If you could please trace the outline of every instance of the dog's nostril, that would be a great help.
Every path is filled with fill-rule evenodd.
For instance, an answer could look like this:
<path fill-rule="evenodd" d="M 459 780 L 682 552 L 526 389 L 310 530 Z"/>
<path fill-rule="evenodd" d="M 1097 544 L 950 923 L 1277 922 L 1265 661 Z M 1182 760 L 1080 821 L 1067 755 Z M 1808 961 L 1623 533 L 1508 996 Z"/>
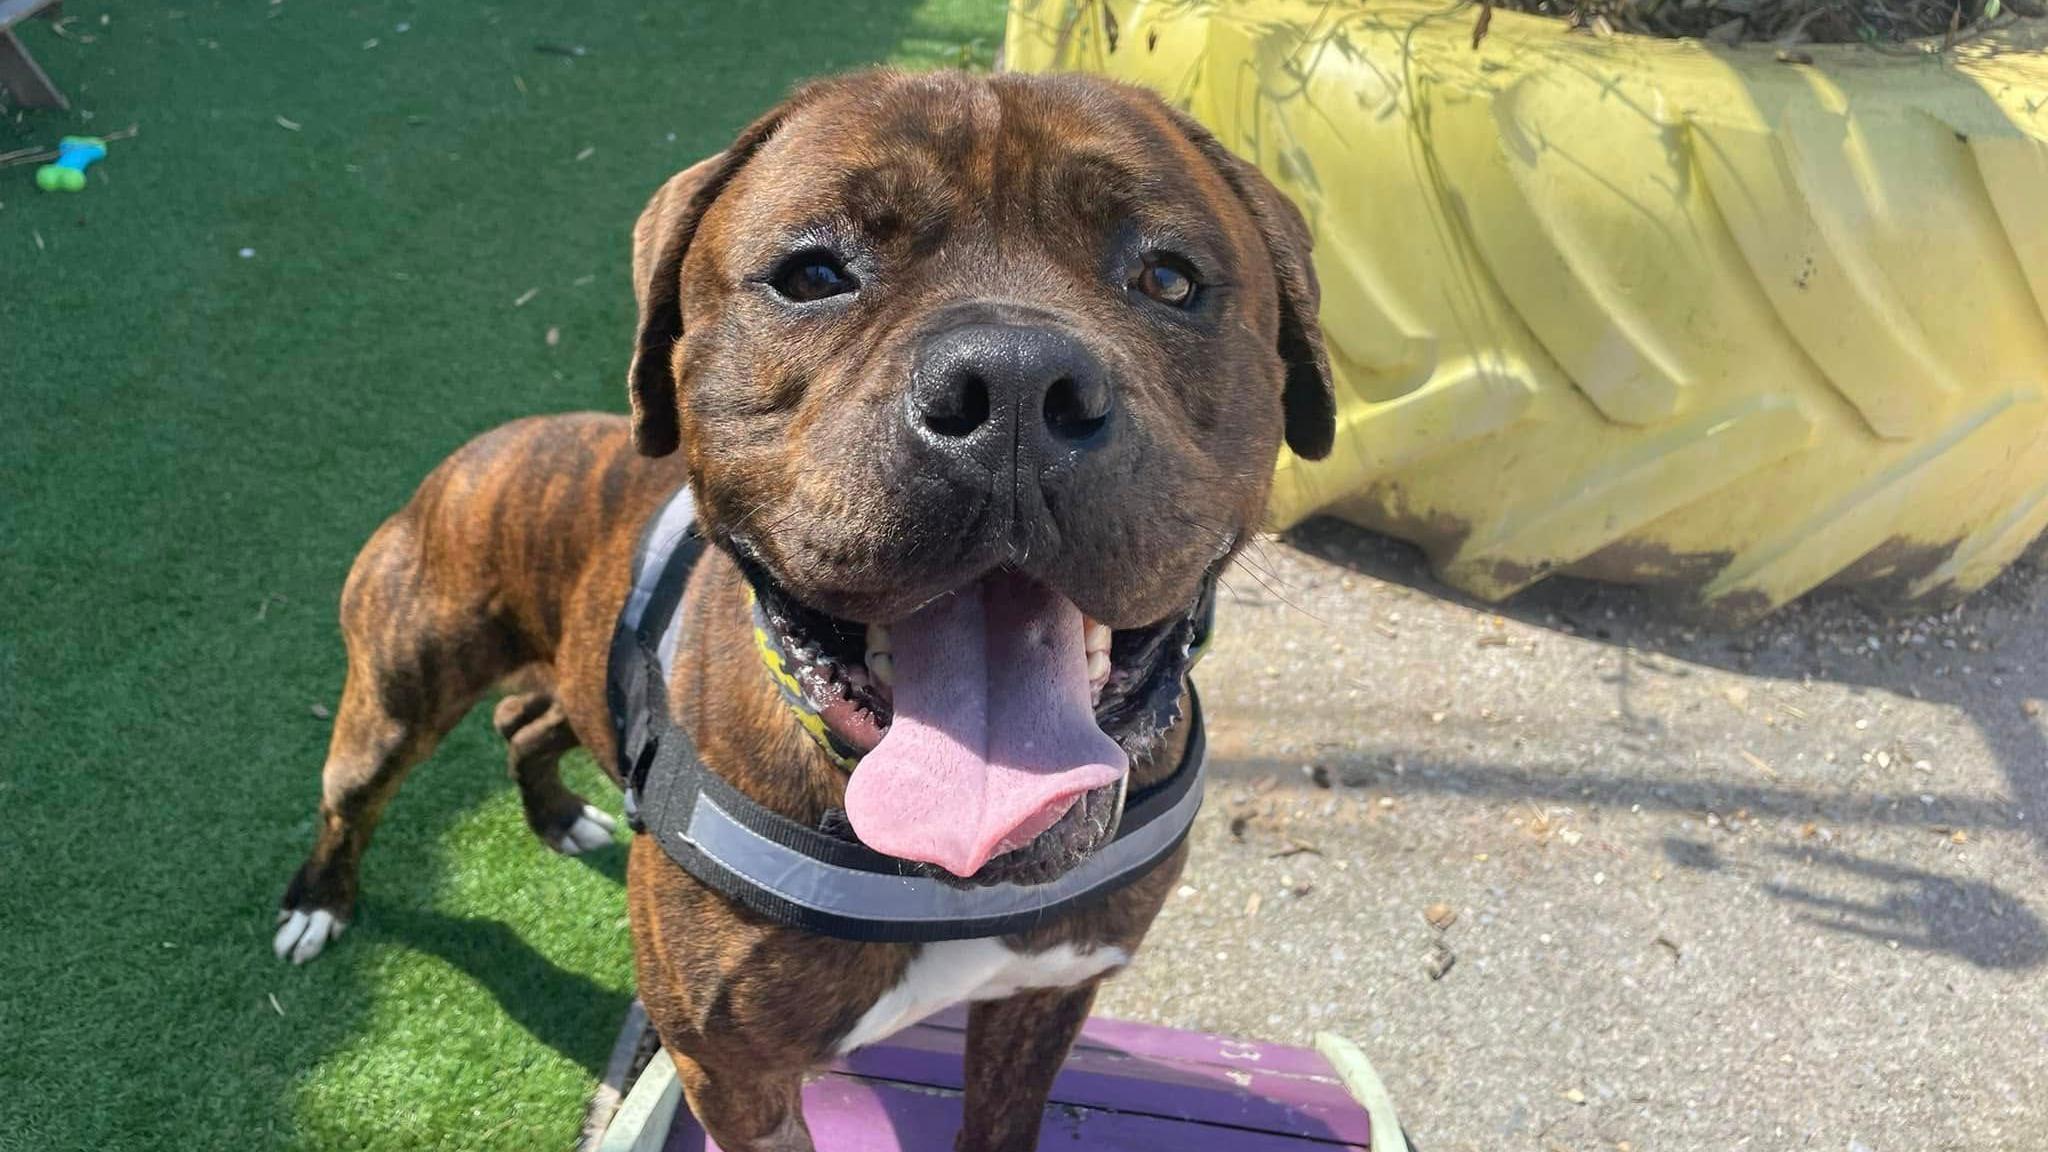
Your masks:
<path fill-rule="evenodd" d="M 1091 387 L 1077 382 L 1071 377 L 1062 377 L 1054 382 L 1045 395 L 1044 418 L 1048 429 L 1056 438 L 1072 441 L 1084 440 L 1094 435 L 1106 423 L 1109 405 L 1107 389 L 1098 384 Z"/>
<path fill-rule="evenodd" d="M 924 423 L 933 433 L 952 438 L 961 438 L 972 434 L 987 421 L 990 409 L 990 396 L 987 384 L 978 374 L 964 373 L 947 380 L 945 386 L 926 396 L 921 406 Z"/>
<path fill-rule="evenodd" d="M 995 456 L 1043 453 L 1047 464 L 1106 447 L 1117 402 L 1103 365 L 1075 338 L 1050 325 L 990 323 L 962 323 L 932 335 L 917 351 L 902 417 L 915 441 L 981 469 L 1000 466 Z"/>

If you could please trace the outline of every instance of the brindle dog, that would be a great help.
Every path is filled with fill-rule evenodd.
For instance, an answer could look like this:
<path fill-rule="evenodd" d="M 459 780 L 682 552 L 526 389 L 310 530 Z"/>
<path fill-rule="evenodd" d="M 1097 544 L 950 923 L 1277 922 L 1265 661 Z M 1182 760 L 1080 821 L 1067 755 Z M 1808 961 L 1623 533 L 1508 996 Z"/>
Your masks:
<path fill-rule="evenodd" d="M 862 840 L 975 883 L 1057 874 L 1113 835 L 1116 797 L 1170 774 L 1186 739 L 1184 721 L 1161 733 L 1123 703 L 1156 675 L 1176 691 L 1185 667 L 1158 638 L 1194 610 L 1202 589 L 1258 526 L 1280 444 L 1313 459 L 1331 447 L 1334 414 L 1304 220 L 1265 180 L 1192 121 L 1141 90 L 1075 77 L 864 74 L 812 83 L 655 194 L 633 235 L 639 334 L 630 372 L 632 419 L 580 414 L 524 420 L 481 436 L 440 465 L 354 562 L 341 602 L 348 675 L 324 773 L 317 842 L 283 898 L 277 953 L 304 962 L 340 932 L 356 898 L 360 854 L 402 777 L 487 690 L 510 689 L 495 711 L 532 830 L 568 854 L 608 843 L 611 821 L 562 784 L 556 766 L 579 743 L 610 771 L 616 758 L 604 693 L 607 651 L 642 525 L 680 484 L 692 485 L 710 550 L 691 581 L 670 702 L 709 766 L 761 803 L 809 825 L 843 809 Z M 628 896 L 641 994 L 698 1118 L 728 1152 L 811 1149 L 797 1094 L 807 1070 L 950 1003 L 971 1000 L 962 1150 L 1031 1149 L 1049 1085 L 1105 976 L 1127 963 L 1180 871 L 1185 849 L 1103 903 L 1019 937 L 924 946 L 845 943 L 775 926 L 727 903 L 640 836 L 631 845 Z M 786 647 L 811 653 L 813 702 L 863 758 L 849 779 L 797 722 L 764 668 L 752 631 L 752 599 L 768 604 Z M 988 756 L 890 738 L 955 720 L 974 711 L 992 747 L 1007 716 L 1084 760 L 1007 773 Z"/>

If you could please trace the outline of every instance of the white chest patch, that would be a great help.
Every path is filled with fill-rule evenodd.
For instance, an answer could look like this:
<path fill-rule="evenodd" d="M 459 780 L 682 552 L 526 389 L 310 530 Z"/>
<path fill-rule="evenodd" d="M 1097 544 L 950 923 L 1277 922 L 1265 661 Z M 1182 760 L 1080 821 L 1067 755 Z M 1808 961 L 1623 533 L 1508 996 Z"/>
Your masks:
<path fill-rule="evenodd" d="M 897 984 L 876 1001 L 836 1046 L 841 1055 L 885 1038 L 948 1007 L 963 1002 L 1003 999 L 1025 990 L 1073 987 L 1129 962 L 1129 955 L 1119 948 L 1078 949 L 1067 943 L 1036 954 L 1014 951 L 996 938 L 935 943 L 923 947 Z"/>

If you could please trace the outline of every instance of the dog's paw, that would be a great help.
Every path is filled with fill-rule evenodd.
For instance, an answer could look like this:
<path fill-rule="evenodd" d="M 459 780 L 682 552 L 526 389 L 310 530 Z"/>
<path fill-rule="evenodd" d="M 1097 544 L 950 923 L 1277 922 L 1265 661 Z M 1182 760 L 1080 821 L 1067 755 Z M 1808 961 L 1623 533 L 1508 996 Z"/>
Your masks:
<path fill-rule="evenodd" d="M 549 839 L 550 846 L 563 855 L 575 856 L 613 843 L 616 824 L 612 817 L 594 806 L 585 804 L 570 826 L 558 836 Z"/>
<path fill-rule="evenodd" d="M 317 956 L 331 940 L 337 939 L 346 929 L 348 923 L 325 909 L 280 910 L 278 914 L 279 925 L 272 943 L 273 952 L 280 960 L 288 960 L 295 965 L 301 965 Z"/>

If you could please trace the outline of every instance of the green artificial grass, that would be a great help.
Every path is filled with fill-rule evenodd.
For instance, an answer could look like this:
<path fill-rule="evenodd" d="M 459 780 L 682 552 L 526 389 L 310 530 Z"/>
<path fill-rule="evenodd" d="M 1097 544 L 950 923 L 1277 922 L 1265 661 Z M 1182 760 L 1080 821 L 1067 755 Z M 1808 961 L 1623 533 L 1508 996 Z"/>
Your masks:
<path fill-rule="evenodd" d="M 70 0 L 63 36 L 37 21 L 22 36 L 75 103 L 72 113 L 5 113 L 0 152 L 138 124 L 75 196 L 37 192 L 31 165 L 0 169 L 0 1147 L 45 1149 L 356 1148 L 567 1148 L 631 992 L 620 848 L 575 861 L 548 854 L 526 831 L 485 716 L 471 716 L 411 778 L 369 853 L 354 929 L 310 968 L 292 970 L 269 955 L 276 898 L 310 842 L 320 765 L 344 666 L 333 606 L 354 550 L 442 456 L 479 431 L 526 413 L 622 406 L 632 307 L 626 242 L 638 209 L 666 176 L 719 147 L 798 78 L 885 60 L 913 66 L 987 64 L 1001 33 L 998 0 L 666 3 L 246 0 L 159 6 Z M 616 797 L 585 757 L 570 772 L 576 786 L 616 811 Z"/>

